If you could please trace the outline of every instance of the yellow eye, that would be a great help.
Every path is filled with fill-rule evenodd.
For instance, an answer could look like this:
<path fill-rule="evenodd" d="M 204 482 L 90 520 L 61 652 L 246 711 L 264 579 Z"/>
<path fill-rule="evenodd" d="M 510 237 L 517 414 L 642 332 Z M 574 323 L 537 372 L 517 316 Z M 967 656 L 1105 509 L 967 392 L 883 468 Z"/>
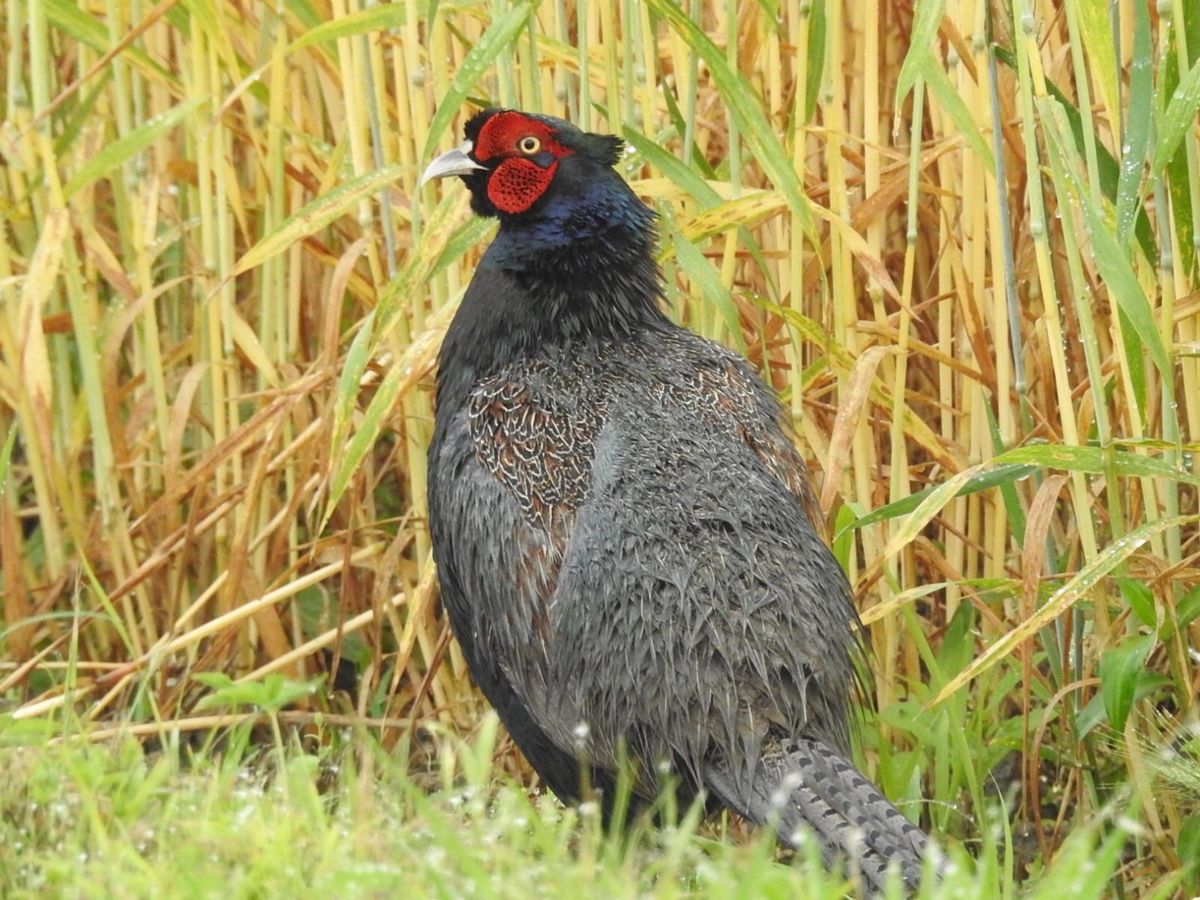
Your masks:
<path fill-rule="evenodd" d="M 539 152 L 541 148 L 541 142 L 536 136 L 528 135 L 519 140 L 518 144 L 518 148 L 521 153 L 527 155 L 533 155 Z"/>

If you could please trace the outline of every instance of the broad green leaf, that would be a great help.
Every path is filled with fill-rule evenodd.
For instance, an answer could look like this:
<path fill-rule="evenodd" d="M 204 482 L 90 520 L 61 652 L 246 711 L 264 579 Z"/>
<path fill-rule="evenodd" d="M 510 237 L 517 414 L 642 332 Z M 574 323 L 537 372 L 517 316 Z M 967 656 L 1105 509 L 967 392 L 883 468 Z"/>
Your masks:
<path fill-rule="evenodd" d="M 1088 221 L 1087 228 L 1095 249 L 1096 263 L 1106 286 L 1165 382 L 1174 383 L 1174 374 L 1149 303 L 1117 238 L 1107 227 L 1100 212 L 1090 200 L 1083 204 Z M 1131 359 L 1131 365 L 1139 358 L 1141 354 Z"/>
<path fill-rule="evenodd" d="M 286 249 L 296 242 L 334 221 L 352 208 L 362 199 L 373 194 L 401 177 L 403 166 L 395 165 L 357 177 L 318 197 L 262 238 L 244 254 L 234 267 L 233 275 L 240 275 Z"/>
<path fill-rule="evenodd" d="M 399 397 L 419 381 L 426 373 L 421 363 L 433 357 L 447 325 L 457 306 L 448 303 L 427 322 L 425 330 L 413 339 L 389 369 L 348 444 L 346 438 L 350 416 L 357 403 L 362 373 L 381 342 L 387 339 L 399 318 L 406 313 L 413 294 L 423 290 L 436 267 L 444 261 L 451 241 L 466 234 L 472 234 L 470 224 L 481 220 L 472 216 L 465 224 L 460 220 L 469 196 L 465 190 L 447 192 L 427 220 L 421 241 L 404 268 L 384 291 L 368 322 L 352 343 L 346 368 L 339 381 L 332 435 L 335 465 L 322 525 L 328 520 L 351 478 L 377 439 Z M 469 245 L 462 240 L 459 245 L 461 253 Z"/>
<path fill-rule="evenodd" d="M 1087 55 L 1087 63 L 1093 76 L 1098 84 L 1103 103 L 1113 121 L 1121 108 L 1118 76 L 1112 36 L 1112 27 L 1109 15 L 1109 0 L 1076 0 L 1078 19 Z"/>
<path fill-rule="evenodd" d="M 1083 210 L 1086 230 L 1092 241 L 1097 265 L 1110 294 L 1134 331 L 1165 381 L 1173 381 L 1172 369 L 1149 304 L 1134 273 L 1128 257 L 1108 223 L 1096 199 L 1081 185 L 1073 167 L 1066 163 L 1067 157 L 1061 117 L 1066 116 L 1055 100 L 1047 98 L 1039 101 L 1039 115 L 1045 126 L 1043 130 L 1049 151 L 1058 157 L 1059 171 L 1064 176 L 1059 183 L 1068 187 Z M 1139 353 L 1131 358 L 1131 362 L 1140 357 Z"/>
<path fill-rule="evenodd" d="M 468 249 L 476 244 L 496 223 L 473 215 L 455 229 L 449 228 L 460 213 L 465 195 L 449 191 L 427 221 L 424 239 L 405 267 L 383 293 L 379 303 L 363 322 L 351 343 L 338 382 L 331 439 L 335 449 L 343 446 L 352 412 L 356 408 L 361 380 L 369 361 L 405 309 L 408 298 L 418 286 L 455 261 Z M 340 458 L 340 452 L 334 452 L 334 458 Z"/>
<path fill-rule="evenodd" d="M 762 101 L 740 72 L 733 71 L 729 66 L 723 49 L 718 47 L 708 36 L 678 5 L 667 0 L 648 0 L 648 5 L 658 16 L 667 21 L 700 56 L 708 67 L 711 76 L 754 157 L 773 184 L 784 193 L 789 207 L 805 224 L 806 233 L 812 226 L 808 201 L 804 194 L 802 185 L 789 156 L 776 135 L 776 130 L 762 113 Z"/>
<path fill-rule="evenodd" d="M 430 124 L 422 156 L 425 161 L 432 159 L 444 133 L 467 96 L 488 68 L 502 52 L 510 48 L 520 35 L 533 9 L 533 3 L 520 3 L 492 22 L 456 70 L 447 93 L 441 98 Z"/>
<path fill-rule="evenodd" d="M 236 707 L 254 707 L 269 713 L 276 713 L 296 702 L 315 693 L 319 688 L 324 679 L 324 675 L 305 681 L 294 680 L 277 673 L 268 674 L 260 681 L 235 681 L 228 675 L 222 672 L 201 672 L 192 674 L 192 679 L 210 688 L 214 692 L 202 697 L 196 708 L 201 709 L 224 706 Z"/>
<path fill-rule="evenodd" d="M 914 539 L 951 499 L 959 493 L 973 475 L 977 474 L 978 467 L 961 471 L 931 490 L 920 502 L 916 508 L 890 537 L 883 551 L 885 558 L 895 554 Z"/>
<path fill-rule="evenodd" d="M 1120 337 L 1128 363 L 1126 374 L 1130 381 L 1135 412 L 1144 419 L 1147 408 L 1147 395 L 1146 370 L 1142 353 L 1142 347 L 1135 329 L 1124 311 L 1118 306 L 1118 320 L 1120 324 Z"/>
<path fill-rule="evenodd" d="M 746 349 L 739 316 L 730 291 L 721 281 L 719 273 L 698 248 L 682 232 L 676 231 L 673 242 L 678 263 L 693 284 L 699 287 L 705 298 L 717 311 L 740 351 L 744 353 Z"/>
<path fill-rule="evenodd" d="M 1165 170 L 1175 235 L 1188 235 L 1193 233 L 1194 224 L 1191 202 L 1191 180 L 1199 176 L 1192 171 L 1187 152 L 1177 152 L 1172 154 Z M 1175 245 L 1180 258 L 1185 277 L 1194 273 L 1197 258 L 1195 245 L 1190 240 L 1178 240 Z M 1139 241 L 1141 238 L 1141 230 L 1139 221 Z"/>
<path fill-rule="evenodd" d="M 1200 867 L 1200 814 L 1193 814 L 1186 819 L 1180 829 L 1175 849 L 1183 867 L 1191 873 L 1196 872 Z"/>
<path fill-rule="evenodd" d="M 68 180 L 63 189 L 65 198 L 69 198 L 133 157 L 177 127 L 192 112 L 206 102 L 208 98 L 196 98 L 176 106 L 164 113 L 147 121 L 124 136 L 108 144 L 96 155 L 90 159 Z"/>
<path fill-rule="evenodd" d="M 898 77 L 895 92 L 895 109 L 898 114 L 917 78 L 921 76 L 930 54 L 934 51 L 938 28 L 943 16 L 944 0 L 920 0 L 916 6 L 909 46 Z"/>
<path fill-rule="evenodd" d="M 1176 604 L 1175 611 L 1175 619 L 1180 629 L 1185 628 L 1200 616 L 1200 584 L 1188 591 Z"/>
<path fill-rule="evenodd" d="M 956 491 L 947 491 L 946 486 L 949 482 L 922 490 L 902 499 L 878 508 L 854 521 L 850 527 L 855 529 L 911 513 L 936 492 L 944 505 L 954 496 L 963 496 L 1023 479 L 1040 469 L 1051 469 L 1097 475 L 1107 474 L 1110 465 L 1114 473 L 1126 477 L 1149 477 L 1200 486 L 1200 477 L 1160 459 L 1124 451 L 1111 450 L 1107 452 L 1097 447 L 1076 447 L 1059 444 L 1033 444 L 1015 448 L 1000 454 L 991 461 L 961 473 L 953 479 L 958 486 Z M 940 510 L 940 505 L 920 523 L 913 536 Z M 966 478 L 960 482 L 956 480 L 965 474 Z"/>
<path fill-rule="evenodd" d="M 1119 164 L 1104 144 L 1102 139 L 1097 135 L 1095 143 L 1100 188 L 1107 199 L 1115 205 L 1120 174 Z M 1073 143 L 1077 156 L 1081 159 L 1086 159 L 1086 144 L 1084 134 L 1085 122 L 1078 109 L 1061 89 L 1051 81 L 1046 81 L 1048 93 L 1058 102 L 1065 112 L 1074 139 Z M 1143 204 L 1137 211 L 1135 231 L 1138 242 L 1147 261 L 1153 264 L 1157 261 L 1157 247 L 1149 219 Z M 996 58 L 1015 71 L 1015 55 L 1005 48 L 995 47 Z"/>
<path fill-rule="evenodd" d="M 1104 705 L 1109 723 L 1118 733 L 1123 730 L 1134 699 L 1135 690 L 1149 654 L 1157 642 L 1156 635 L 1143 635 L 1123 641 L 1118 647 L 1102 653 L 1099 665 L 1099 674 Z"/>
<path fill-rule="evenodd" d="M 479 218 L 474 216 L 464 219 L 470 196 L 466 189 L 456 185 L 454 189 L 446 191 L 433 211 L 427 216 L 420 243 L 410 255 L 407 264 L 388 285 L 378 300 L 377 341 L 387 340 L 400 317 L 407 315 L 412 295 L 424 290 L 451 241 L 462 235 L 467 224 Z"/>
<path fill-rule="evenodd" d="M 330 42 L 340 39 L 400 26 L 407 21 L 406 3 L 393 1 L 389 3 L 371 7 L 354 13 L 333 18 L 308 31 L 288 46 L 286 52 L 290 53 L 318 43 Z"/>
<path fill-rule="evenodd" d="M 1176 88 L 1158 125 L 1158 138 L 1152 163 L 1154 175 L 1161 175 L 1175 154 L 1189 130 L 1194 127 L 1200 103 L 1200 61 L 1196 62 L 1182 79 Z"/>
<path fill-rule="evenodd" d="M 958 91 L 951 83 L 949 77 L 930 53 L 923 62 L 920 71 L 930 92 L 952 118 L 958 130 L 990 171 L 994 169 L 994 158 L 975 121 Z"/>
<path fill-rule="evenodd" d="M 1116 208 L 1117 245 L 1125 247 L 1133 227 L 1139 204 L 1139 194 L 1149 145 L 1153 112 L 1152 65 L 1148 11 L 1145 3 L 1134 3 L 1134 41 L 1130 73 L 1129 103 L 1126 112 Z"/>
<path fill-rule="evenodd" d="M 1001 496 L 1017 546 L 1024 546 L 1027 521 L 1024 507 L 1021 503 L 1014 484 L 1011 480 L 999 484 Z M 1005 445 L 996 413 L 991 404 L 983 404 L 992 443 L 992 451 L 995 456 L 1004 452 Z"/>
<path fill-rule="evenodd" d="M 1142 580 L 1126 577 L 1119 577 L 1115 579 L 1123 598 L 1130 607 L 1140 622 L 1148 627 L 1158 629 L 1157 615 L 1153 595 L 1148 585 Z"/>
<path fill-rule="evenodd" d="M 475 216 L 471 216 L 456 229 L 433 266 L 431 276 L 438 274 L 460 259 L 466 252 L 482 243 L 498 225 L 494 219 Z"/>
<path fill-rule="evenodd" d="M 1103 448 L 1091 446 L 1081 447 L 1046 443 L 1028 445 L 1011 449 L 995 458 L 992 464 L 1030 464 L 1048 468 L 1099 475 L 1107 473 L 1109 465 L 1119 476 L 1161 478 L 1176 482 L 1200 486 L 1200 476 L 1160 459 L 1124 451 L 1112 450 L 1106 452 Z"/>
<path fill-rule="evenodd" d="M 9 427 L 8 432 L 5 438 L 3 447 L 0 451 L 0 500 L 5 496 L 7 485 L 7 475 L 10 464 L 17 431 L 15 424 Z"/>
<path fill-rule="evenodd" d="M 426 330 L 416 337 L 401 357 L 392 364 L 376 391 L 348 443 L 339 444 L 333 458 L 335 467 L 331 477 L 329 495 L 321 523 L 323 529 L 354 474 L 379 437 L 399 397 L 425 377 L 426 370 L 417 363 L 431 357 L 443 335 L 444 330 L 456 308 L 456 304 L 446 304 L 427 324 Z"/>
<path fill-rule="evenodd" d="M 375 326 L 378 307 L 369 313 L 362 322 L 349 347 L 339 375 L 334 414 L 334 420 L 331 432 L 334 448 L 341 446 L 345 436 L 345 432 L 357 399 L 360 384 L 374 348 Z M 337 454 L 333 453 L 333 458 L 337 458 Z"/>
<path fill-rule="evenodd" d="M 818 2 L 812 5 L 809 20 L 808 53 L 806 75 L 806 81 L 808 88 L 805 99 L 805 124 L 812 121 L 817 105 L 824 76 L 826 54 L 827 26 L 826 3 Z"/>
<path fill-rule="evenodd" d="M 106 52 L 110 49 L 108 32 L 101 19 L 88 14 L 79 3 L 65 0 L 45 0 L 43 7 L 48 21 L 68 36 L 102 53 Z"/>
<path fill-rule="evenodd" d="M 720 196 L 700 174 L 640 132 L 626 126 L 623 131 L 624 138 L 648 163 L 697 201 L 704 208 L 708 208 L 721 202 Z"/>
<path fill-rule="evenodd" d="M 1098 815 L 1074 831 L 1063 846 L 1055 853 L 1054 862 L 1037 881 L 1033 890 L 1004 891 L 1004 896 L 1024 896 L 1031 900 L 1064 900 L 1068 898 L 1100 898 L 1113 895 L 1112 885 L 1114 876 L 1121 864 L 1121 858 L 1131 833 L 1129 828 L 1121 826 L 1111 827 Z M 1170 894 L 1151 896 L 1147 893 L 1141 895 L 1143 900 L 1165 900 Z"/>
<path fill-rule="evenodd" d="M 1029 477 L 1037 470 L 1036 466 L 1025 464 L 997 465 L 993 463 L 992 467 L 972 473 L 953 496 L 964 496 Z M 934 492 L 934 486 L 914 493 L 902 499 L 878 508 L 850 523 L 849 527 L 855 529 L 908 514 L 914 510 Z"/>
<path fill-rule="evenodd" d="M 1054 592 L 1044 605 L 1030 617 L 1000 637 L 965 670 L 950 681 L 931 702 L 938 704 L 1011 653 L 1023 642 L 1033 636 L 1089 593 L 1105 578 L 1155 535 L 1172 528 L 1180 528 L 1200 521 L 1200 515 L 1166 517 L 1147 522 L 1109 545 L 1064 585 Z"/>
<path fill-rule="evenodd" d="M 73 0 L 44 0 L 42 6 L 48 22 L 68 36 L 92 48 L 101 54 L 107 53 L 112 47 L 112 42 L 103 20 L 89 13 L 85 5 Z M 147 75 L 171 85 L 178 86 L 178 78 L 175 72 L 165 68 L 151 58 L 135 43 L 122 49 L 120 56 Z"/>
<path fill-rule="evenodd" d="M 834 531 L 836 536 L 832 543 L 832 550 L 843 570 L 849 570 L 850 556 L 854 546 L 854 540 L 852 532 L 855 527 L 856 510 L 850 503 L 842 505 L 838 510 L 836 517 Z"/>
<path fill-rule="evenodd" d="M 1082 739 L 1098 726 L 1108 720 L 1103 693 L 1097 692 L 1077 716 L 1075 722 L 1075 732 L 1078 738 Z M 1160 689 L 1170 687 L 1173 683 L 1169 677 L 1153 671 L 1143 671 L 1138 679 L 1132 702 L 1137 702 Z"/>

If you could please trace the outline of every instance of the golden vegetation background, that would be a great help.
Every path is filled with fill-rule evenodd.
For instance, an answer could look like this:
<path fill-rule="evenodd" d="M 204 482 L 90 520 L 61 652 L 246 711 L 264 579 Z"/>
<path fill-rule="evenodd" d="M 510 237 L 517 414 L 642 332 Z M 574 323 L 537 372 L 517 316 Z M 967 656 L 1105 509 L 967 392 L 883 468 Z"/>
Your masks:
<path fill-rule="evenodd" d="M 1148 885 L 1200 853 L 1195 793 L 1159 748 L 1187 749 L 1197 687 L 1200 392 L 1200 130 L 1200 10 L 1182 0 L 1101 2 L 690 2 L 613 0 L 423 3 L 10 0 L 4 7 L 0 184 L 0 442 L 0 708 L 15 720 L 63 716 L 89 730 L 208 728 L 227 720 L 196 708 L 208 689 L 191 675 L 216 670 L 239 679 L 331 677 L 310 708 L 369 725 L 416 755 L 421 727 L 468 729 L 482 708 L 440 615 L 422 511 L 436 347 L 489 233 L 456 183 L 419 188 L 419 172 L 480 103 L 519 106 L 627 137 L 626 175 L 661 215 L 661 254 L 671 312 L 694 329 L 744 350 L 778 388 L 793 414 L 874 647 L 876 720 L 864 732 L 864 754 L 888 793 L 943 835 L 977 836 L 993 789 L 1007 796 L 1019 844 L 1047 855 L 1070 827 L 1137 789 L 1133 811 L 1147 828 L 1125 865 L 1130 884 Z"/>

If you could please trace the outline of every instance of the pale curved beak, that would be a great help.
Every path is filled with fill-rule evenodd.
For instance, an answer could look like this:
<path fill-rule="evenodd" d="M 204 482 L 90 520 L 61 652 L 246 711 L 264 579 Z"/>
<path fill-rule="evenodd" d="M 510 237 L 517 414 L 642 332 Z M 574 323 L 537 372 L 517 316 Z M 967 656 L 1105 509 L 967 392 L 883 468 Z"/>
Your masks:
<path fill-rule="evenodd" d="M 470 158 L 469 154 L 473 147 L 472 142 L 467 140 L 451 150 L 433 159 L 422 174 L 420 186 L 433 179 L 456 175 L 464 175 L 486 168 Z"/>

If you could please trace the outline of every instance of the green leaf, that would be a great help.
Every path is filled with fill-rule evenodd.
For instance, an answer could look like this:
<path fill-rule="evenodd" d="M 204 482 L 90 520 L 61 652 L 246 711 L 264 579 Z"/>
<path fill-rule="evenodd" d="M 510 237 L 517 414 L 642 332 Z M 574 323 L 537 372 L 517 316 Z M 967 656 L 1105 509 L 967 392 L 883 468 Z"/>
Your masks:
<path fill-rule="evenodd" d="M 1082 447 L 1044 443 L 1013 448 L 999 455 L 992 461 L 992 465 L 1017 463 L 1030 464 L 1042 467 L 1097 475 L 1104 474 L 1110 465 L 1116 474 L 1125 477 L 1146 477 L 1159 478 L 1200 487 L 1200 476 L 1192 473 L 1181 467 L 1154 457 L 1091 446 Z"/>
<path fill-rule="evenodd" d="M 1093 241 L 1097 266 L 1110 293 L 1144 347 L 1165 382 L 1173 382 L 1174 378 L 1170 363 L 1151 309 L 1127 257 L 1114 234 L 1107 228 L 1100 212 L 1090 200 L 1084 204 L 1088 219 L 1087 230 Z"/>
<path fill-rule="evenodd" d="M 730 291 L 721 281 L 720 275 L 695 244 L 690 241 L 682 232 L 676 231 L 673 240 L 677 260 L 681 268 L 695 286 L 699 287 L 706 300 L 714 306 L 740 351 L 744 354 L 746 349 L 739 316 Z"/>
<path fill-rule="evenodd" d="M 977 472 L 977 467 L 959 472 L 943 483 L 935 487 L 924 496 L 916 508 L 890 536 L 883 552 L 885 557 L 891 556 L 910 543 L 953 497 L 957 495 Z"/>
<path fill-rule="evenodd" d="M 496 220 L 472 215 L 455 230 L 433 266 L 431 277 L 440 273 L 459 260 L 467 251 L 483 242 L 496 227 Z"/>
<path fill-rule="evenodd" d="M 378 307 L 366 316 L 354 337 L 349 348 L 339 376 L 334 413 L 334 419 L 331 431 L 334 447 L 341 446 L 353 411 L 355 407 L 360 383 L 370 359 L 374 343 L 376 318 Z"/>
<path fill-rule="evenodd" d="M 348 444 L 335 456 L 336 466 L 330 485 L 330 493 L 322 523 L 323 527 L 362 461 L 374 445 L 410 373 L 411 365 L 406 365 L 409 354 L 390 368 L 370 402 L 364 415 Z"/>
<path fill-rule="evenodd" d="M 324 675 L 305 681 L 290 679 L 278 673 L 270 673 L 261 681 L 236 682 L 223 672 L 201 672 L 191 675 L 194 680 L 212 689 L 213 693 L 202 697 L 196 708 L 203 709 L 223 706 L 236 707 L 251 707 L 273 714 L 318 691 L 324 680 Z"/>
<path fill-rule="evenodd" d="M 1194 814 L 1187 818 L 1180 829 L 1176 846 L 1176 851 L 1183 867 L 1192 874 L 1200 868 L 1200 814 Z"/>
<path fill-rule="evenodd" d="M 426 160 L 432 159 L 444 132 L 450 124 L 463 102 L 487 69 L 501 53 L 510 48 L 520 35 L 533 9 L 533 4 L 527 2 L 518 4 L 501 16 L 495 19 L 468 53 L 452 78 L 450 88 L 440 102 L 430 124 L 422 157 Z"/>
<path fill-rule="evenodd" d="M 1149 654 L 1157 642 L 1156 635 L 1144 635 L 1124 641 L 1117 647 L 1102 654 L 1099 665 L 1099 675 L 1101 683 L 1101 693 L 1109 724 L 1118 732 L 1122 731 L 1134 700 L 1135 691 Z"/>
<path fill-rule="evenodd" d="M 1192 235 L 1194 226 L 1190 195 L 1192 178 L 1196 177 L 1191 170 L 1187 153 L 1176 153 L 1171 156 L 1166 168 L 1167 183 L 1175 235 Z M 1177 240 L 1176 246 L 1185 276 L 1194 276 L 1197 258 L 1195 245 L 1190 240 Z M 1141 240 L 1141 230 L 1139 222 L 1139 240 Z"/>
<path fill-rule="evenodd" d="M 1054 862 L 1032 886 L 1015 893 L 1006 890 L 1005 896 L 1023 896 L 1031 900 L 1062 900 L 1066 898 L 1100 898 L 1113 895 L 1112 880 L 1121 863 L 1121 857 L 1130 836 L 1129 828 L 1118 826 L 1106 830 L 1108 823 L 1097 815 L 1079 827 L 1070 835 L 1063 847 L 1055 853 Z M 1147 897 L 1143 900 L 1161 900 Z"/>
<path fill-rule="evenodd" d="M 239 259 L 232 272 L 235 276 L 246 272 L 289 247 L 297 241 L 324 227 L 344 214 L 365 197 L 369 196 L 401 177 L 404 167 L 395 165 L 357 177 L 316 198 L 263 237 Z"/>
<path fill-rule="evenodd" d="M 1182 79 L 1176 88 L 1159 123 L 1158 130 L 1158 138 L 1152 162 L 1154 174 L 1160 176 L 1174 156 L 1187 133 L 1195 124 L 1198 109 L 1200 109 L 1200 61 L 1197 61 Z"/>
<path fill-rule="evenodd" d="M 1184 628 L 1197 618 L 1200 614 L 1200 584 L 1190 590 L 1176 603 L 1176 618 L 1179 628 Z"/>
<path fill-rule="evenodd" d="M 941 689 L 932 702 L 940 703 L 973 679 L 987 671 L 1002 659 L 1014 652 L 1021 643 L 1030 638 L 1096 588 L 1098 584 L 1154 536 L 1172 528 L 1184 527 L 1200 520 L 1200 515 L 1164 517 L 1152 520 L 1131 531 L 1108 546 L 1047 599 L 1045 603 L 1031 616 L 1000 636 L 962 672 Z"/>
<path fill-rule="evenodd" d="M 971 603 L 961 603 L 944 634 L 938 656 L 939 662 L 943 675 L 957 673 L 967 665 L 975 652 L 975 625 L 977 618 L 977 611 Z"/>
<path fill-rule="evenodd" d="M 46 0 L 43 7 L 48 21 L 69 37 L 102 53 L 106 52 L 110 49 L 107 29 L 99 18 L 89 15 L 78 3 L 65 0 Z"/>
<path fill-rule="evenodd" d="M 1086 737 L 1092 730 L 1108 720 L 1104 705 L 1104 696 L 1097 692 L 1075 719 L 1075 732 L 1079 739 Z M 1172 687 L 1173 683 L 1169 677 L 1153 671 L 1144 671 L 1139 678 L 1132 702 L 1136 703 L 1160 689 Z"/>
<path fill-rule="evenodd" d="M 12 451 L 15 443 L 16 434 L 17 430 L 15 424 L 9 428 L 5 438 L 3 447 L 0 451 L 0 500 L 4 497 L 7 486 L 7 475 L 11 460 Z"/>
<path fill-rule="evenodd" d="M 68 199 L 82 189 L 90 185 L 146 148 L 180 125 L 185 118 L 202 104 L 209 102 L 207 98 L 196 98 L 178 105 L 164 113 L 147 121 L 124 136 L 108 144 L 96 155 L 88 160 L 63 187 L 64 196 Z"/>
<path fill-rule="evenodd" d="M 1076 0 L 1080 29 L 1087 55 L 1087 63 L 1092 75 L 1096 79 L 1105 105 L 1110 113 L 1114 115 L 1120 110 L 1120 97 L 1116 55 L 1114 51 L 1112 25 L 1109 16 L 1109 0 Z"/>
<path fill-rule="evenodd" d="M 1120 336 L 1128 364 L 1127 373 L 1131 386 L 1136 414 L 1144 419 L 1147 408 L 1146 370 L 1142 353 L 1142 347 L 1135 329 L 1123 309 L 1118 307 L 1118 319 L 1120 323 Z"/>
<path fill-rule="evenodd" d="M 964 481 L 953 496 L 964 496 L 1029 477 L 1038 469 L 1035 465 L 993 465 L 985 470 L 977 471 Z M 936 488 L 930 487 L 914 493 L 902 499 L 878 508 L 851 523 L 849 527 L 855 529 L 908 514 L 917 508 Z"/>
<path fill-rule="evenodd" d="M 340 380 L 335 408 L 335 427 L 332 432 L 334 468 L 322 523 L 327 522 L 354 474 L 382 431 L 398 397 L 423 377 L 417 362 L 433 354 L 435 342 L 442 338 L 437 318 L 453 315 L 454 307 L 449 304 L 427 323 L 425 331 L 415 335 L 402 354 L 390 367 L 348 444 L 345 435 L 352 410 L 357 402 L 361 374 L 364 369 L 363 353 L 369 358 L 404 313 L 411 296 L 424 288 L 436 266 L 442 260 L 452 239 L 464 233 L 459 218 L 468 195 L 464 192 L 447 192 L 427 220 L 421 243 L 410 256 L 408 263 L 383 293 L 372 316 L 371 335 L 356 335 L 348 365 L 358 373 L 352 378 L 344 373 Z"/>
<path fill-rule="evenodd" d="M 952 118 L 958 130 L 983 162 L 988 171 L 994 170 L 994 158 L 975 121 L 957 89 L 953 86 L 945 72 L 931 54 L 926 57 L 920 70 L 930 91 L 940 104 Z"/>
<path fill-rule="evenodd" d="M 812 121 L 817 105 L 823 81 L 826 55 L 827 21 L 826 5 L 823 1 L 812 5 L 809 21 L 808 56 L 806 63 L 806 83 L 808 87 L 805 99 L 805 124 Z"/>
<path fill-rule="evenodd" d="M 1104 144 L 1102 138 L 1097 135 L 1095 141 L 1099 182 L 1103 194 L 1110 202 L 1115 203 L 1120 174 L 1119 164 Z M 1085 121 L 1078 109 L 1061 89 L 1051 81 L 1047 81 L 1046 86 L 1050 95 L 1059 102 L 1066 114 L 1071 130 L 1077 155 L 1081 159 L 1086 159 L 1087 153 L 1084 133 Z M 1135 233 L 1140 247 L 1147 261 L 1154 263 L 1158 260 L 1155 239 L 1144 205 L 1139 207 L 1136 219 Z M 1015 54 L 1001 47 L 995 47 L 996 58 L 1015 71 L 1016 65 Z"/>
<path fill-rule="evenodd" d="M 1144 581 L 1126 577 L 1119 577 L 1115 579 L 1122 596 L 1139 620 L 1148 627 L 1158 629 L 1157 615 L 1153 595 L 1151 591 Z"/>
<path fill-rule="evenodd" d="M 806 233 L 811 227 L 811 215 L 802 185 L 789 156 L 776 135 L 776 130 L 763 113 L 761 100 L 742 74 L 731 69 L 722 50 L 708 36 L 678 5 L 667 0 L 648 0 L 649 7 L 660 17 L 666 20 L 693 50 L 698 53 L 708 67 L 711 76 L 754 157 L 773 184 L 785 194 L 789 207 L 805 224 Z"/>
<path fill-rule="evenodd" d="M 1126 247 L 1139 205 L 1139 194 L 1150 137 L 1153 111 L 1152 68 L 1153 55 L 1151 51 L 1149 18 L 1146 3 L 1134 3 L 1134 37 L 1130 71 L 1129 103 L 1127 107 L 1124 139 L 1120 161 L 1120 176 L 1117 195 L 1116 215 L 1117 245 Z"/>
<path fill-rule="evenodd" d="M 1122 241 L 1113 233 L 1099 204 L 1089 191 L 1084 190 L 1073 167 L 1068 164 L 1061 118 L 1066 114 L 1055 100 L 1047 98 L 1039 101 L 1039 113 L 1046 126 L 1043 130 L 1050 153 L 1057 156 L 1056 171 L 1062 174 L 1061 184 L 1067 187 L 1084 212 L 1084 225 L 1092 241 L 1096 263 L 1110 294 L 1156 366 L 1165 382 L 1173 383 L 1172 368 L 1148 302 L 1134 273 Z M 1132 363 L 1141 357 L 1139 352 L 1130 357 Z"/>
<path fill-rule="evenodd" d="M 1023 547 L 1027 522 L 1024 509 L 1013 482 L 1010 481 L 999 485 L 1003 504 L 1017 545 Z M 990 403 L 984 405 L 994 456 L 1004 452 L 1005 445 L 995 411 Z"/>
<path fill-rule="evenodd" d="M 832 550 L 843 570 L 848 571 L 851 552 L 854 546 L 853 530 L 856 526 L 856 510 L 852 505 L 847 503 L 839 508 L 836 517 L 834 529 L 835 537 L 832 543 Z"/>
<path fill-rule="evenodd" d="M 923 0 L 917 8 L 909 50 L 902 64 L 896 87 L 895 106 L 897 112 L 919 78 L 923 79 L 933 95 L 954 121 L 959 133 L 963 135 L 989 170 L 994 168 L 992 152 L 957 89 L 952 85 L 935 51 L 938 47 L 937 32 L 943 16 L 944 0 Z"/>
<path fill-rule="evenodd" d="M 391 2 L 330 19 L 311 29 L 302 35 L 288 46 L 286 52 L 290 53 L 318 43 L 326 43 L 340 39 L 400 26 L 407 21 L 406 3 L 393 0 Z"/>
<path fill-rule="evenodd" d="M 898 114 L 903 103 L 927 63 L 927 59 L 934 49 L 938 28 L 943 17 L 944 0 L 921 0 L 916 5 L 909 46 L 898 77 L 895 92 L 895 109 Z"/>
<path fill-rule="evenodd" d="M 712 207 L 721 202 L 720 196 L 703 177 L 672 154 L 663 149 L 660 145 L 634 129 L 627 127 L 623 129 L 623 137 L 647 162 L 693 198 L 705 209 Z"/>

